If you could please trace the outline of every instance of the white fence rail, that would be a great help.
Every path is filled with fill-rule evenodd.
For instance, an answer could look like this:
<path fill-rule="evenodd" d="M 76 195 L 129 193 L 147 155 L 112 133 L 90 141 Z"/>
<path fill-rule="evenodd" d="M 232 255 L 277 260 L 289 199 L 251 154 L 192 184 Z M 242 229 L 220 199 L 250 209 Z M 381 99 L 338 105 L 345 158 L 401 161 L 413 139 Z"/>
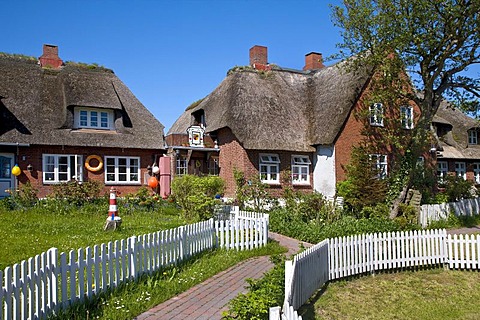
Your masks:
<path fill-rule="evenodd" d="M 319 289 L 328 281 L 365 273 L 373 273 L 379 270 L 400 269 L 421 266 L 443 265 L 453 269 L 461 269 L 465 270 L 480 269 L 480 235 L 447 235 L 446 230 L 430 230 L 360 235 L 325 240 L 306 251 L 295 256 L 293 261 L 286 261 L 285 278 L 285 296 L 284 309 L 291 307 L 296 311 L 302 305 Z M 297 320 L 299 316 L 283 310 L 282 320 Z M 270 320 L 279 320 L 277 309 L 271 308 Z M 315 288 L 309 285 L 307 279 L 316 284 Z M 328 276 L 327 281 L 323 281 L 327 272 Z M 297 263 L 302 260 L 309 262 Z"/>
<path fill-rule="evenodd" d="M 266 245 L 268 237 L 268 215 L 257 214 L 255 219 L 238 217 L 234 220 L 218 221 L 210 220 L 177 228 L 129 238 L 65 253 L 61 253 L 55 248 L 22 262 L 0 271 L 0 320 L 21 319 L 40 319 L 45 318 L 54 311 L 65 308 L 74 303 L 85 299 L 100 291 L 115 287 L 127 280 L 134 279 L 143 274 L 149 274 L 184 260 L 205 250 L 216 247 L 239 250 L 248 250 Z"/>
<path fill-rule="evenodd" d="M 457 216 L 471 216 L 480 214 L 480 198 L 478 197 L 476 198 L 468 199 L 464 199 L 458 202 L 444 203 L 440 204 L 436 204 L 422 205 L 419 218 L 419 222 L 422 227 L 427 227 L 430 222 L 445 219 L 447 219 L 450 212 L 452 212 Z"/>

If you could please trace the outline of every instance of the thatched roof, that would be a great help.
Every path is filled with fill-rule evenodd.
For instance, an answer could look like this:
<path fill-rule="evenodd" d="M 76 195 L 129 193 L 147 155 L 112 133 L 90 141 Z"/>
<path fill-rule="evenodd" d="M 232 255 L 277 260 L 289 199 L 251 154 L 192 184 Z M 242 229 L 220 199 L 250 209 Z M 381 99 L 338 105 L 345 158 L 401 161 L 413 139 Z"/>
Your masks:
<path fill-rule="evenodd" d="M 59 69 L 41 68 L 35 60 L 23 58 L 0 55 L 0 111 L 1 116 L 0 143 L 13 143 L 51 145 L 96 146 L 106 147 L 160 149 L 164 149 L 163 134 L 164 126 L 152 115 L 112 71 L 104 68 L 88 68 L 81 65 L 69 64 Z M 74 116 L 73 112 L 75 107 L 91 107 L 113 110 L 115 115 L 115 130 L 74 129 Z"/>
<path fill-rule="evenodd" d="M 206 133 L 229 127 L 246 149 L 269 150 L 284 150 L 312 152 L 315 145 L 329 145 L 333 143 L 367 80 L 366 72 L 362 75 L 346 72 L 344 63 L 340 64 L 314 71 L 303 71 L 275 68 L 270 71 L 261 72 L 245 68 L 230 73 L 217 88 L 196 106 L 184 112 L 169 130 L 168 134 L 183 133 L 192 123 L 192 113 L 202 109 L 205 113 Z"/>
<path fill-rule="evenodd" d="M 460 110 L 454 107 L 445 101 L 441 103 L 441 104 L 433 120 L 434 124 L 447 127 L 449 131 L 442 137 L 440 137 L 440 145 L 443 149 L 442 155 L 444 158 L 469 159 L 480 159 L 480 145 L 468 145 L 468 130 L 473 129 L 479 130 L 478 137 L 480 139 L 480 122 L 466 115 Z"/>

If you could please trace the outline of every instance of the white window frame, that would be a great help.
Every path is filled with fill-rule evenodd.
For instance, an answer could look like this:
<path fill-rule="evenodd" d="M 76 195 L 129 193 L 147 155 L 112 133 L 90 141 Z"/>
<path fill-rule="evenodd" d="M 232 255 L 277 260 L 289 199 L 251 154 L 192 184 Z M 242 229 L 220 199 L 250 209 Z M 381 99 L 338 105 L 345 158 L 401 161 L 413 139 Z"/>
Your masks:
<path fill-rule="evenodd" d="M 371 126 L 379 126 L 383 127 L 384 123 L 383 121 L 384 115 L 383 116 L 384 111 L 383 104 L 381 103 L 375 103 L 369 106 L 369 122 Z"/>
<path fill-rule="evenodd" d="M 208 168 L 208 171 L 209 175 L 213 175 L 218 176 L 219 174 L 219 159 L 216 155 L 215 157 L 210 157 L 207 164 Z"/>
<path fill-rule="evenodd" d="M 473 129 L 469 130 L 468 131 L 468 144 L 471 145 L 477 145 L 478 143 L 478 135 L 477 130 Z"/>
<path fill-rule="evenodd" d="M 476 184 L 480 184 L 480 163 L 474 163 L 473 166 L 474 175 L 474 179 Z"/>
<path fill-rule="evenodd" d="M 446 161 L 437 161 L 437 178 L 439 182 L 443 182 L 446 177 L 448 174 L 448 162 Z"/>
<path fill-rule="evenodd" d="M 122 156 L 105 156 L 104 160 L 105 172 L 105 176 L 104 180 L 106 185 L 141 185 L 141 175 L 140 177 L 141 170 L 140 157 Z M 121 160 L 125 160 L 125 166 L 121 166 L 125 168 L 125 172 L 121 172 L 119 163 Z M 121 176 L 125 176 L 125 180 L 120 180 Z M 110 160 L 113 160 L 114 164 L 110 164 Z M 136 161 L 136 165 L 131 163 Z M 109 178 L 113 175 L 113 180 Z M 136 176 L 136 179 L 132 178 Z"/>
<path fill-rule="evenodd" d="M 311 162 L 309 156 L 301 155 L 292 155 L 291 162 L 291 177 L 293 185 L 310 185 L 310 166 Z"/>
<path fill-rule="evenodd" d="M 379 172 L 377 176 L 378 179 L 384 179 L 387 177 L 388 173 L 388 159 L 387 155 L 379 154 L 370 154 L 370 159 L 373 163 L 375 167 Z"/>
<path fill-rule="evenodd" d="M 177 176 L 182 176 L 188 174 L 188 165 L 186 156 L 178 155 L 176 157 L 176 170 L 175 172 Z"/>
<path fill-rule="evenodd" d="M 280 184 L 280 159 L 278 154 L 259 154 L 259 173 L 261 182 L 271 184 Z"/>
<path fill-rule="evenodd" d="M 81 182 L 83 181 L 83 155 L 67 154 L 42 154 L 42 178 L 44 184 L 56 184 L 63 183 L 75 180 Z"/>
<path fill-rule="evenodd" d="M 466 163 L 464 162 L 455 162 L 455 170 L 456 176 L 461 178 L 464 180 L 466 180 Z"/>
<path fill-rule="evenodd" d="M 409 130 L 413 129 L 414 125 L 414 111 L 412 106 L 401 106 L 400 110 L 401 118 L 401 124 L 403 129 L 409 129 Z"/>
<path fill-rule="evenodd" d="M 82 107 L 80 108 L 75 108 L 74 114 L 75 128 L 86 128 L 104 130 L 114 130 L 114 115 L 113 110 L 100 108 L 92 108 Z M 104 122 L 102 120 L 104 115 L 107 117 L 107 121 L 106 126 L 103 126 Z M 86 119 L 83 119 L 81 115 L 82 112 L 86 113 Z M 96 123 L 95 121 L 94 114 L 96 111 Z M 86 121 L 86 123 L 82 123 L 82 121 Z"/>

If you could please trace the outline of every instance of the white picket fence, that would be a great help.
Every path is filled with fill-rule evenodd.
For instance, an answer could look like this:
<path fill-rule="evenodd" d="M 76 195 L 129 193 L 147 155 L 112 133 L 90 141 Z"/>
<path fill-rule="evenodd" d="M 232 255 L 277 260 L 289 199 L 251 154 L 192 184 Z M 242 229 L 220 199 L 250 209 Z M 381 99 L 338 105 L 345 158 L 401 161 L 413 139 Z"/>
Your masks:
<path fill-rule="evenodd" d="M 447 266 L 451 269 L 460 269 L 465 270 L 480 269 L 480 235 L 447 235 L 446 230 L 429 230 L 388 233 L 366 234 L 325 240 L 294 257 L 293 261 L 285 261 L 285 299 L 282 314 L 277 307 L 271 309 L 270 320 L 278 320 L 281 313 L 281 320 L 297 320 L 302 318 L 291 310 L 297 310 L 319 289 L 328 281 L 360 274 L 373 273 L 380 270 L 401 269 L 424 266 Z"/>
<path fill-rule="evenodd" d="M 117 241 L 85 248 L 60 254 L 55 247 L 41 254 L 0 271 L 0 320 L 21 319 L 41 319 L 56 311 L 81 301 L 109 288 L 114 288 L 124 281 L 136 279 L 143 274 L 149 274 L 189 258 L 201 252 L 215 247 L 239 250 L 248 250 L 266 245 L 268 237 L 268 215 L 259 215 L 254 219 L 241 217 L 243 213 L 239 212 L 238 217 L 234 220 L 218 221 L 210 220 L 198 223 Z"/>
<path fill-rule="evenodd" d="M 422 205 L 419 217 L 419 222 L 422 227 L 427 227 L 430 222 L 435 221 L 447 219 L 451 211 L 457 216 L 469 216 L 478 215 L 480 212 L 480 199 L 478 196 L 477 198 L 467 199 L 460 200 L 459 202 L 455 202 L 438 204 L 434 204 Z"/>

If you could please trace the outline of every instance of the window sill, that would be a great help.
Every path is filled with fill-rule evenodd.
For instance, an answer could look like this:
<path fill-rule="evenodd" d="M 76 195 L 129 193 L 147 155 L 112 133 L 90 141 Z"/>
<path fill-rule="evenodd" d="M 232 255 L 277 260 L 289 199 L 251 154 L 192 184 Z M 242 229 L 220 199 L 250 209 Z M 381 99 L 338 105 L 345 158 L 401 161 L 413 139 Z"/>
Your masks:
<path fill-rule="evenodd" d="M 281 185 L 279 181 L 263 181 L 265 180 L 261 181 L 262 183 L 270 185 L 276 185 L 280 186 Z"/>
<path fill-rule="evenodd" d="M 309 186 L 312 185 L 308 182 L 292 182 L 292 185 L 295 186 Z"/>
<path fill-rule="evenodd" d="M 383 126 L 385 125 L 381 124 L 370 123 L 370 126 L 375 127 L 385 127 Z"/>
<path fill-rule="evenodd" d="M 139 182 L 105 182 L 105 185 L 143 185 Z"/>

